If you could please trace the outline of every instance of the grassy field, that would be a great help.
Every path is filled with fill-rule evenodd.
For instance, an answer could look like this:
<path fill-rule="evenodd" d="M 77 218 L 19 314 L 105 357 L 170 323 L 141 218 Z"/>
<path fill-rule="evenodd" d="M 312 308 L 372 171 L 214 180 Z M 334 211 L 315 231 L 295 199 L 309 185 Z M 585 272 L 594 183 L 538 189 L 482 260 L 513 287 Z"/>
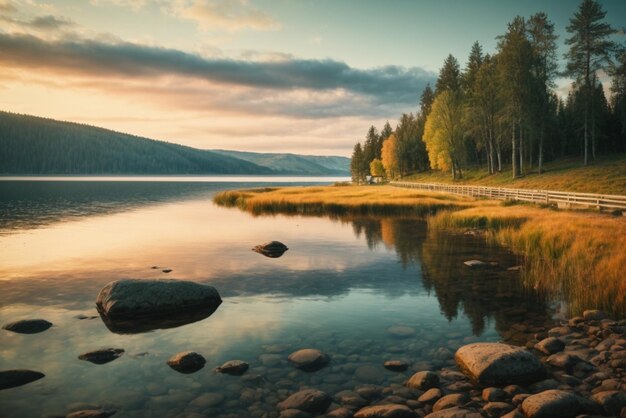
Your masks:
<path fill-rule="evenodd" d="M 623 271 L 626 263 L 626 218 L 585 211 L 570 211 L 542 208 L 535 205 L 477 199 L 435 192 L 418 191 L 387 186 L 316 186 L 255 189 L 223 192 L 215 196 L 214 201 L 222 206 L 236 207 L 254 214 L 276 213 L 339 216 L 346 215 L 414 215 L 427 216 L 429 227 L 461 230 L 474 229 L 483 230 L 488 240 L 510 248 L 526 260 L 521 275 L 526 285 L 561 297 L 568 302 L 572 313 L 579 313 L 583 310 L 596 308 L 626 316 L 626 278 Z"/>
<path fill-rule="evenodd" d="M 549 163 L 545 167 L 545 172 L 540 175 L 536 173 L 536 168 L 522 177 L 514 180 L 511 176 L 510 167 L 506 167 L 505 171 L 491 175 L 487 173 L 485 168 L 476 168 L 464 170 L 462 180 L 453 181 L 457 184 L 467 184 L 500 187 L 523 188 L 563 191 L 571 191 L 622 195 L 626 194 L 626 154 L 620 154 L 607 157 L 602 157 L 587 167 L 583 167 L 579 159 L 567 159 Z M 402 181 L 453 183 L 450 173 L 438 171 L 414 174 L 402 179 Z"/>

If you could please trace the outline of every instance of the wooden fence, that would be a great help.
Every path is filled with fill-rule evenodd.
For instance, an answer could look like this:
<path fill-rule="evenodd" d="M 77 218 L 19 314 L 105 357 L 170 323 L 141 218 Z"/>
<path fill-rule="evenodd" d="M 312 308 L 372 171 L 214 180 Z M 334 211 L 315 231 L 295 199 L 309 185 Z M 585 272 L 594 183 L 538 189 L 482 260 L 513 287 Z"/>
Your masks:
<path fill-rule="evenodd" d="M 626 211 L 626 196 L 618 195 L 610 195 L 542 190 L 504 188 L 480 186 L 456 185 L 433 183 L 401 182 L 393 181 L 389 183 L 393 186 L 445 192 L 478 197 L 484 197 L 494 199 L 507 199 L 523 201 L 546 204 L 555 204 L 561 207 L 580 207 L 595 208 L 599 210 L 619 210 Z"/>

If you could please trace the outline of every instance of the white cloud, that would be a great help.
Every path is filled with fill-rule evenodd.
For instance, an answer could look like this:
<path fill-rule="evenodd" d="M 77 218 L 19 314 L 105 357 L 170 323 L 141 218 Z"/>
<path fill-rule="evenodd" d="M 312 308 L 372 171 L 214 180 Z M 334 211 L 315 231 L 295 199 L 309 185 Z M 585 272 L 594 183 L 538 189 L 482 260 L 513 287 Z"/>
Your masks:
<path fill-rule="evenodd" d="M 169 8 L 169 11 L 178 17 L 191 20 L 196 22 L 201 30 L 206 31 L 216 31 L 223 30 L 227 31 L 258 30 L 263 31 L 280 29 L 280 25 L 278 21 L 268 14 L 261 10 L 256 8 L 250 4 L 248 0 L 175 0 Z"/>

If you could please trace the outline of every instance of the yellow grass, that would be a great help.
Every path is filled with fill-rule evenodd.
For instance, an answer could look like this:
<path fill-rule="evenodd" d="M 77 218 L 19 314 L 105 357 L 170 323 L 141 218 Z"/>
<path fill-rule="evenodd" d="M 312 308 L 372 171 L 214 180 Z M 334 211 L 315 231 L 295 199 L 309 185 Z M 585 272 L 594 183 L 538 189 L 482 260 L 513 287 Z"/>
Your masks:
<path fill-rule="evenodd" d="M 505 171 L 491 175 L 487 173 L 485 168 L 471 168 L 463 171 L 464 178 L 453 182 L 450 173 L 438 171 L 414 174 L 403 179 L 405 181 L 448 183 L 480 185 L 498 187 L 524 188 L 549 190 L 622 195 L 626 194 L 626 154 L 620 154 L 602 158 L 586 167 L 582 167 L 579 159 L 560 160 L 546 165 L 545 172 L 540 175 L 534 169 L 520 178 L 513 180 L 511 176 L 510 168 L 506 167 Z"/>
<path fill-rule="evenodd" d="M 510 248 L 518 254 L 525 256 L 523 277 L 527 285 L 554 295 L 560 296 L 570 304 L 570 312 L 579 314 L 582 310 L 596 308 L 622 315 L 626 315 L 626 218 L 583 212 L 556 211 L 527 205 L 504 206 L 496 204 L 437 214 L 428 221 L 430 226 L 444 228 L 488 227 L 488 239 Z"/>
<path fill-rule="evenodd" d="M 224 206 L 235 206 L 254 214 L 269 213 L 276 213 L 325 215 L 362 214 L 408 214 L 423 215 L 432 214 L 443 209 L 456 209 L 470 206 L 475 204 L 473 199 L 467 197 L 451 195 L 436 192 L 418 191 L 407 189 L 401 189 L 389 186 L 321 186 L 319 187 L 290 187 L 274 189 L 257 189 L 222 192 L 215 196 L 214 201 Z"/>
<path fill-rule="evenodd" d="M 525 284 L 562 298 L 569 303 L 571 313 L 579 313 L 583 310 L 598 308 L 620 315 L 626 315 L 626 218 L 588 212 L 555 210 L 528 204 L 513 204 L 509 202 L 482 200 L 436 192 L 418 191 L 387 186 L 325 186 L 321 187 L 294 187 L 258 189 L 222 192 L 215 196 L 215 202 L 224 206 L 235 206 L 255 214 L 275 213 L 340 216 L 349 215 L 428 215 L 429 227 L 462 229 L 477 228 L 486 230 L 487 239 L 510 248 L 525 259 L 523 277 Z"/>

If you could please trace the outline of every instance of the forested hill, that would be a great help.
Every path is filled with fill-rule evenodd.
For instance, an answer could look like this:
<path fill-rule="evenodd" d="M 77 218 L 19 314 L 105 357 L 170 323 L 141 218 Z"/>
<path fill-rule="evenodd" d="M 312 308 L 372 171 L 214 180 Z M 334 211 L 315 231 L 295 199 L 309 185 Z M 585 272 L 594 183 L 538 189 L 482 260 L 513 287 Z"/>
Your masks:
<path fill-rule="evenodd" d="M 246 161 L 225 155 L 175 144 L 130 135 L 96 127 L 31 116 L 0 112 L 0 174 L 26 175 L 31 174 L 56 174 L 60 175 L 81 174 L 275 174 L 271 169 Z"/>
<path fill-rule="evenodd" d="M 350 159 L 338 156 L 314 156 L 284 153 L 266 153 L 246 152 L 222 150 L 213 150 L 214 152 L 225 155 L 248 161 L 264 167 L 270 168 L 280 174 L 321 175 L 350 175 Z"/>

